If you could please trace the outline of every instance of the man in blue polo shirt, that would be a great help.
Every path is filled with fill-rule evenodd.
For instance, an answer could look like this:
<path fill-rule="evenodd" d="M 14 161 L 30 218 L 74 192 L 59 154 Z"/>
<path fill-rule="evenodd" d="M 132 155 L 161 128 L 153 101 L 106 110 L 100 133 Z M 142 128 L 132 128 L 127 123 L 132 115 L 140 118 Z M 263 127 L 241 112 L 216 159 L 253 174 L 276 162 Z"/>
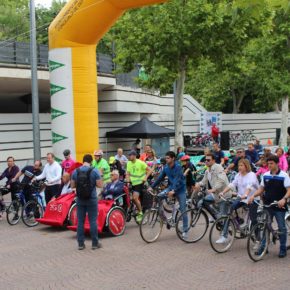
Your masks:
<path fill-rule="evenodd" d="M 249 204 L 253 202 L 254 198 L 263 194 L 263 199 L 265 204 L 268 205 L 274 202 L 274 201 L 278 201 L 278 207 L 271 207 L 267 209 L 269 212 L 272 220 L 274 216 L 278 225 L 279 233 L 280 247 L 279 258 L 284 258 L 287 254 L 286 242 L 287 244 L 287 230 L 285 222 L 285 217 L 287 204 L 287 200 L 290 196 L 290 179 L 287 173 L 280 170 L 278 165 L 279 163 L 279 158 L 274 155 L 267 158 L 268 167 L 270 171 L 265 173 L 261 182 L 260 187 L 249 200 Z"/>

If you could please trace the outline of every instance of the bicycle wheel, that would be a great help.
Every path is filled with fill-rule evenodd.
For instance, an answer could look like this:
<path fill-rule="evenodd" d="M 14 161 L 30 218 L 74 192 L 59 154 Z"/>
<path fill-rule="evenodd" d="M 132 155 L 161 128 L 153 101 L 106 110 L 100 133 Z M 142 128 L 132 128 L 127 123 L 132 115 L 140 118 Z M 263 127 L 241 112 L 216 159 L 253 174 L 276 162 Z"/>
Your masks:
<path fill-rule="evenodd" d="M 24 205 L 22 212 L 22 219 L 24 224 L 29 227 L 33 227 L 37 225 L 38 225 L 38 221 L 35 219 L 43 217 L 43 209 L 41 205 L 37 202 L 33 200 L 34 201 L 30 201 Z"/>
<path fill-rule="evenodd" d="M 260 260 L 264 257 L 267 252 L 269 243 L 269 235 L 270 237 L 269 230 L 265 223 L 257 223 L 252 229 L 248 237 L 247 244 L 247 251 L 250 258 L 251 259 L 256 262 Z"/>
<path fill-rule="evenodd" d="M 69 226 L 73 226 L 77 225 L 77 207 L 75 202 L 71 207 L 68 214 L 68 224 Z"/>
<path fill-rule="evenodd" d="M 168 213 L 172 213 L 174 204 L 174 202 L 172 202 L 169 198 L 165 198 L 167 199 L 164 199 L 163 204 L 163 209 Z"/>
<path fill-rule="evenodd" d="M 290 235 L 290 214 L 288 214 L 290 213 L 286 214 L 285 221 L 288 235 Z"/>
<path fill-rule="evenodd" d="M 202 239 L 204 236 L 208 228 L 209 222 L 208 223 L 208 218 L 205 212 L 204 211 L 200 211 L 200 212 L 196 209 L 189 209 L 179 216 L 179 217 L 176 224 L 176 232 L 178 237 L 183 241 L 187 243 L 194 243 Z M 188 220 L 188 224 L 186 228 L 184 228 L 183 223 L 183 219 L 185 215 L 187 216 Z"/>
<path fill-rule="evenodd" d="M 160 216 L 157 209 L 149 209 L 143 216 L 143 218 L 140 224 L 140 234 L 142 238 L 145 242 L 150 243 L 155 242 L 159 237 L 162 231 L 163 223 L 163 222 Z"/>
<path fill-rule="evenodd" d="M 215 221 L 211 228 L 209 236 L 210 244 L 213 250 L 217 252 L 218 253 L 223 253 L 229 250 L 231 247 L 234 241 L 236 230 L 233 221 L 228 217 L 221 217 Z M 228 222 L 228 228 L 224 233 L 224 227 L 227 220 Z"/>
<path fill-rule="evenodd" d="M 6 210 L 6 216 L 7 222 L 11 225 L 16 225 L 19 221 L 21 217 L 21 213 L 22 207 L 21 203 L 17 200 L 14 200 L 9 206 Z"/>

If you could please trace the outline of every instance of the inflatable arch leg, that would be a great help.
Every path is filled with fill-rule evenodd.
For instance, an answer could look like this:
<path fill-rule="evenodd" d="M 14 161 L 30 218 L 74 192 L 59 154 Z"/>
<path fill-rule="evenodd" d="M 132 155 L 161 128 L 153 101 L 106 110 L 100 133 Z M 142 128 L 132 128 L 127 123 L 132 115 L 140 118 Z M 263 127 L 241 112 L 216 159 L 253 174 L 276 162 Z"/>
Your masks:
<path fill-rule="evenodd" d="M 128 9 L 158 3 L 165 2 L 165 0 L 70 0 L 49 27 L 49 50 L 50 82 L 51 104 L 52 134 L 53 150 L 57 159 L 61 159 L 63 150 L 70 149 L 77 160 L 81 161 L 83 154 L 91 152 L 99 147 L 98 110 L 97 81 L 96 62 L 96 45 L 101 38 L 124 12 Z"/>

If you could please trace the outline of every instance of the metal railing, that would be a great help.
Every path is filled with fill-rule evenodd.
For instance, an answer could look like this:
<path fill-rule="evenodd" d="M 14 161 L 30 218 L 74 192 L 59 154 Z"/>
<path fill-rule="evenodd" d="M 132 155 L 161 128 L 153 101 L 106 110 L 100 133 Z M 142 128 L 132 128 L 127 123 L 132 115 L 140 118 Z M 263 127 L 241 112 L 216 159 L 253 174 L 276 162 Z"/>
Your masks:
<path fill-rule="evenodd" d="M 19 42 L 10 42 L 0 41 L 0 64 L 25 65 L 30 66 L 30 47 L 29 43 Z M 134 80 L 134 78 L 138 76 L 138 70 L 136 69 L 129 73 L 125 73 L 114 75 L 114 68 L 115 68 L 112 56 L 100 53 L 97 53 L 97 71 L 104 74 L 113 75 L 116 77 L 116 81 L 118 85 L 126 86 L 136 88 L 138 86 Z M 48 45 L 38 45 L 37 47 L 38 67 L 41 68 L 48 69 Z"/>
<path fill-rule="evenodd" d="M 29 43 L 19 42 L 11 42 L 9 43 L 0 41 L 0 63 L 5 64 L 26 65 L 30 66 L 30 47 Z M 97 69 L 99 73 L 113 74 L 113 70 L 114 66 L 113 61 L 111 56 L 99 53 L 97 56 Z M 37 47 L 38 67 L 43 68 L 48 68 L 48 45 L 38 45 Z"/>

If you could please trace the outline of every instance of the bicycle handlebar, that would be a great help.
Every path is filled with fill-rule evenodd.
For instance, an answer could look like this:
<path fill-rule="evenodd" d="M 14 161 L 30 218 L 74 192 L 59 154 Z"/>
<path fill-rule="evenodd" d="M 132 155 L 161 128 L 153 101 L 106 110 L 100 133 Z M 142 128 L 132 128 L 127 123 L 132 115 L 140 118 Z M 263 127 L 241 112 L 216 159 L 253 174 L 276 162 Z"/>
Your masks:
<path fill-rule="evenodd" d="M 262 204 L 258 201 L 256 200 L 253 201 L 260 207 L 264 207 L 262 208 L 266 207 L 264 208 L 269 208 L 273 206 L 278 206 L 278 201 L 275 201 L 268 205 Z M 283 208 L 285 208 L 284 206 Z"/>

